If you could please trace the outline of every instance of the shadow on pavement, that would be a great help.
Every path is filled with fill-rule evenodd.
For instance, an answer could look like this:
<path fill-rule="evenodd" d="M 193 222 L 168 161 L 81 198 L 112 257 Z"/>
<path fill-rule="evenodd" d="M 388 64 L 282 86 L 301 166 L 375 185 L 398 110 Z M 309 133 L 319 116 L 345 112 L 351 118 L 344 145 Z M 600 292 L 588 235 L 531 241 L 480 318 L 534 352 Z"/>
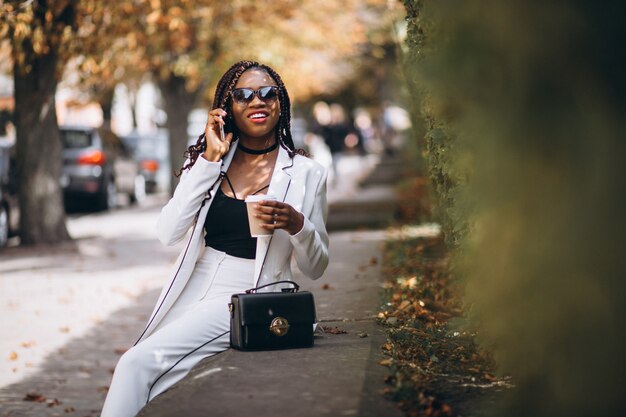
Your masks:
<path fill-rule="evenodd" d="M 115 365 L 121 354 L 132 345 L 140 333 L 148 317 L 149 311 L 158 295 L 158 290 L 153 290 L 140 295 L 130 306 L 117 311 L 100 324 L 92 328 L 87 334 L 77 337 L 47 356 L 43 363 L 35 372 L 19 382 L 0 389 L 0 411 L 2 416 L 20 417 L 33 416 L 43 417 L 63 415 L 68 416 L 95 417 L 99 415 Z M 41 395 L 38 401 L 23 401 L 28 393 Z"/>

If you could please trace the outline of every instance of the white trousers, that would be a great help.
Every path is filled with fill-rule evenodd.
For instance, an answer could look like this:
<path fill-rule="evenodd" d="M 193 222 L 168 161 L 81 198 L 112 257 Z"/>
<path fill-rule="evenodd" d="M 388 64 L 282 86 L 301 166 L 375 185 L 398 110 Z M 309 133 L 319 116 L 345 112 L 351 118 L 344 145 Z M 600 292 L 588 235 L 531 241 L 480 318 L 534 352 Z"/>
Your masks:
<path fill-rule="evenodd" d="M 117 365 L 113 377 L 102 411 L 101 417 L 134 417 L 148 401 L 169 388 L 181 379 L 202 359 L 228 349 L 230 322 L 228 306 L 232 294 L 240 293 L 254 285 L 254 259 L 237 258 L 207 247 L 203 255 L 197 262 L 193 273 L 180 296 L 154 332 L 147 338 L 124 353 Z"/>

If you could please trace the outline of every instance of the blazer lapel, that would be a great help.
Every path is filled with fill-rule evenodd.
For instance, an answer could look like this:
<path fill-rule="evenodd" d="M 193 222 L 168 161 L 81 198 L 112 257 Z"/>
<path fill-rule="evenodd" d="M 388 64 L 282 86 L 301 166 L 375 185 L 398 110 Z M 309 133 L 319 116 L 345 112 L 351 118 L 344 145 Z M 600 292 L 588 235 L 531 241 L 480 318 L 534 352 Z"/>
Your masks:
<path fill-rule="evenodd" d="M 293 167 L 293 159 L 281 145 L 268 190 L 268 194 L 275 196 L 280 202 L 285 201 L 291 180 L 291 170 Z M 260 276 L 273 236 L 261 237 L 257 238 L 257 243 L 255 263 L 255 269 L 254 278 L 255 286 L 257 286 Z"/>

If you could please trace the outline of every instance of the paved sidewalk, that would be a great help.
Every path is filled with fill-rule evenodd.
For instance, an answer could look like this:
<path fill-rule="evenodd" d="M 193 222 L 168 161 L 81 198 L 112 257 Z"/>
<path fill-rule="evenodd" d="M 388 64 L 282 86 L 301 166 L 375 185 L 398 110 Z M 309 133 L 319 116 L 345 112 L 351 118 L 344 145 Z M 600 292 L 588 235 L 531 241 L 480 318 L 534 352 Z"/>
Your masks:
<path fill-rule="evenodd" d="M 314 292 L 318 317 L 324 327 L 337 327 L 347 334 L 326 334 L 316 338 L 314 348 L 260 352 L 243 352 L 230 350 L 203 361 L 179 384 L 156 398 L 139 414 L 143 417 L 196 416 L 250 416 L 261 417 L 290 416 L 297 417 L 330 416 L 394 417 L 403 415 L 394 404 L 384 399 L 381 394 L 387 369 L 377 363 L 383 358 L 380 348 L 385 341 L 384 331 L 374 321 L 380 301 L 380 285 L 381 243 L 386 238 L 383 231 L 355 231 L 331 233 L 331 264 L 320 282 L 296 277 L 302 288 Z"/>

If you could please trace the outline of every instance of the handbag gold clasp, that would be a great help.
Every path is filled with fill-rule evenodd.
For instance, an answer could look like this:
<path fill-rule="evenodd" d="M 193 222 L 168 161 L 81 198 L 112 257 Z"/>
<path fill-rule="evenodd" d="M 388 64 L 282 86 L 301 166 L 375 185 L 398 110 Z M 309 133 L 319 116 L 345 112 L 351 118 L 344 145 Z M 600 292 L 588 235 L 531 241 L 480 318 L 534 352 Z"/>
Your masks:
<path fill-rule="evenodd" d="M 283 336 L 288 333 L 289 328 L 290 326 L 286 318 L 281 317 L 277 317 L 272 320 L 269 330 L 278 336 Z"/>

